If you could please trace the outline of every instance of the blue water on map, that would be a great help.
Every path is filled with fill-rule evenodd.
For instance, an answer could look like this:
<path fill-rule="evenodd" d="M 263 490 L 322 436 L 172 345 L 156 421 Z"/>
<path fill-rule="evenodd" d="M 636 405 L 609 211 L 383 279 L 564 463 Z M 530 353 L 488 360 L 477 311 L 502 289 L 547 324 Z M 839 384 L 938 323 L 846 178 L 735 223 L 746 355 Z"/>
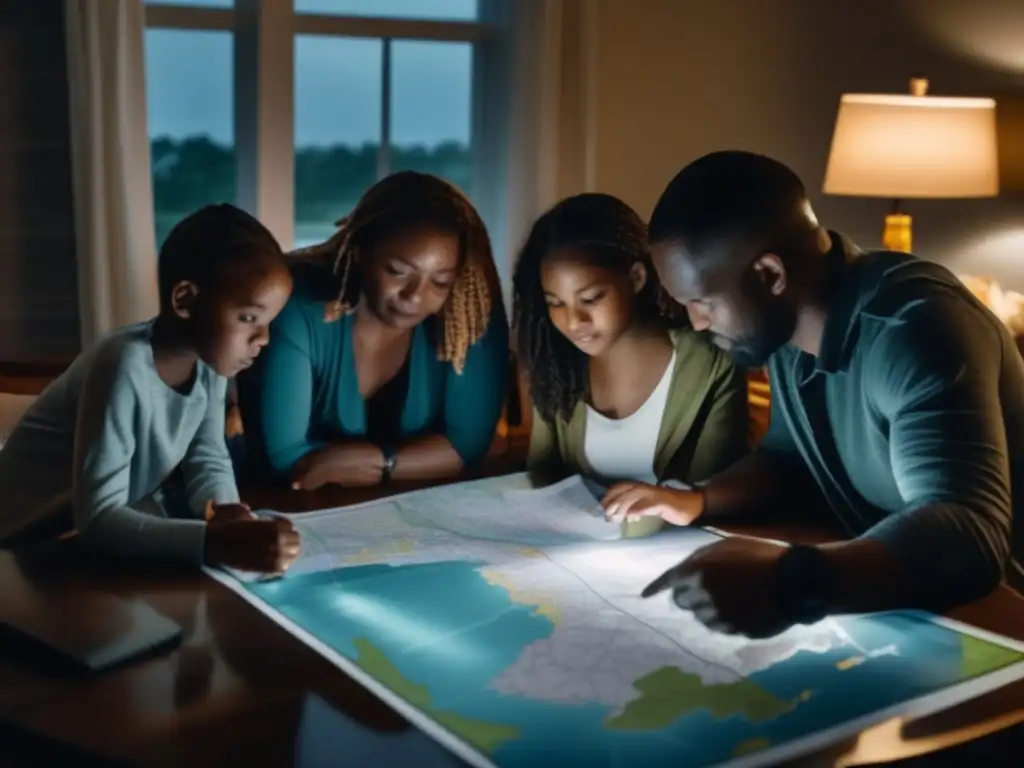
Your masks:
<path fill-rule="evenodd" d="M 408 683 L 429 696 L 428 712 L 445 711 L 478 722 L 519 728 L 518 737 L 503 740 L 487 757 L 500 766 L 587 765 L 704 766 L 731 759 L 738 744 L 772 746 L 962 681 L 965 668 L 960 634 L 910 613 L 848 619 L 839 621 L 860 648 L 869 650 L 896 646 L 899 655 L 880 655 L 841 670 L 854 653 L 848 645 L 826 653 L 802 652 L 748 678 L 779 700 L 797 702 L 790 711 L 757 724 L 741 713 L 717 718 L 707 709 L 692 710 L 660 730 L 627 733 L 603 727 L 613 709 L 601 704 L 574 706 L 500 694 L 490 684 L 517 660 L 525 647 L 552 634 L 555 625 L 534 606 L 513 602 L 506 590 L 487 581 L 472 562 L 440 562 L 404 566 L 367 565 L 249 585 L 249 590 L 344 656 L 356 660 L 360 639 L 370 642 Z"/>

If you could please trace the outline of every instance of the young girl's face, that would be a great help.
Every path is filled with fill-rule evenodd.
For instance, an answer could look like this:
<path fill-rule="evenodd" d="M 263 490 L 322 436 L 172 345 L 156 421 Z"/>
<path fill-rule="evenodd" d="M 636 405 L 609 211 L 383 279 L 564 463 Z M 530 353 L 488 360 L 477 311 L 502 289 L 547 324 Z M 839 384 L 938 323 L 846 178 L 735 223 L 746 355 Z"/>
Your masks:
<path fill-rule="evenodd" d="M 636 296 L 648 277 L 642 264 L 636 262 L 631 270 L 618 270 L 594 265 L 585 250 L 577 248 L 563 248 L 549 253 L 541 265 L 541 284 L 544 292 L 550 318 L 555 327 L 580 350 L 589 356 L 599 356 L 612 346 L 634 323 Z"/>
<path fill-rule="evenodd" d="M 250 367 L 269 340 L 269 325 L 283 308 L 291 293 L 292 279 L 285 266 L 275 263 L 263 269 L 238 276 L 225 289 L 206 296 L 200 293 L 194 327 L 197 332 L 196 345 L 200 358 L 221 375 L 231 377 Z"/>

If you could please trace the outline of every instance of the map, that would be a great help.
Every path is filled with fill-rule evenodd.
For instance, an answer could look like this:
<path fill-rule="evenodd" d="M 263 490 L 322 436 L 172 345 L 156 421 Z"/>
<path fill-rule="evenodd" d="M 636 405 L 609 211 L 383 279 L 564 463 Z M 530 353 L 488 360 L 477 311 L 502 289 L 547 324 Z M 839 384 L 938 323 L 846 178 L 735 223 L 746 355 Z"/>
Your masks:
<path fill-rule="evenodd" d="M 922 613 L 904 612 L 828 619 L 755 642 L 712 633 L 663 594 L 644 601 L 638 594 L 651 579 L 718 536 L 700 529 L 679 529 L 644 538 L 623 538 L 621 526 L 604 521 L 594 494 L 578 476 L 544 489 L 531 489 L 524 474 L 414 492 L 360 505 L 293 517 L 303 541 L 303 554 L 284 577 L 268 580 L 216 571 L 210 573 L 358 680 L 471 765 L 515 768 L 538 765 L 765 766 L 822 747 L 896 715 L 923 714 L 1024 677 L 1024 646 Z"/>

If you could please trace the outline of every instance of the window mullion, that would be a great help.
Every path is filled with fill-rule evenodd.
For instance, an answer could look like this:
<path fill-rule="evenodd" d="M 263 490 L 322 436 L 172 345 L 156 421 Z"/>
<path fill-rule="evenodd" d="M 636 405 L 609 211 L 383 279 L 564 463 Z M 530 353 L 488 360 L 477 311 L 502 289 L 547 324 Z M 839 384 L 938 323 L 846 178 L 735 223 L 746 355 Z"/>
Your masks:
<path fill-rule="evenodd" d="M 509 180 L 508 158 L 511 75 L 509 68 L 511 58 L 507 34 L 491 36 L 474 44 L 471 82 L 472 94 L 472 118 L 471 141 L 474 199 L 490 233 L 496 264 L 505 292 L 506 304 L 511 300 L 511 275 L 514 250 L 518 243 L 519 232 L 510 233 L 506 197 Z M 480 0 L 480 21 L 495 28 L 506 29 L 509 25 L 507 4 L 502 0 Z"/>
<path fill-rule="evenodd" d="M 287 249 L 294 243 L 294 19 L 292 0 L 236 0 L 235 62 L 235 123 L 238 178 L 238 204 L 261 220 Z"/>
<path fill-rule="evenodd" d="M 391 173 L 391 94 L 392 90 L 391 63 L 392 42 L 390 38 L 384 38 L 382 42 L 381 75 L 381 114 L 380 143 L 378 148 L 377 179 L 382 179 Z"/>

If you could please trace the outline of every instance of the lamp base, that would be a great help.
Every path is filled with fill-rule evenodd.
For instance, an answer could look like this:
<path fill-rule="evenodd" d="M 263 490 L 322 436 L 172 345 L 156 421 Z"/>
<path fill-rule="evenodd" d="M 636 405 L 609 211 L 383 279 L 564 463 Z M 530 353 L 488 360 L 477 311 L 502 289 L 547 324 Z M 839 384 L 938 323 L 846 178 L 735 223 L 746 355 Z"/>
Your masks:
<path fill-rule="evenodd" d="M 892 251 L 910 253 L 912 249 L 912 218 L 909 214 L 901 213 L 893 213 L 886 216 L 882 239 L 882 243 L 885 249 Z"/>

